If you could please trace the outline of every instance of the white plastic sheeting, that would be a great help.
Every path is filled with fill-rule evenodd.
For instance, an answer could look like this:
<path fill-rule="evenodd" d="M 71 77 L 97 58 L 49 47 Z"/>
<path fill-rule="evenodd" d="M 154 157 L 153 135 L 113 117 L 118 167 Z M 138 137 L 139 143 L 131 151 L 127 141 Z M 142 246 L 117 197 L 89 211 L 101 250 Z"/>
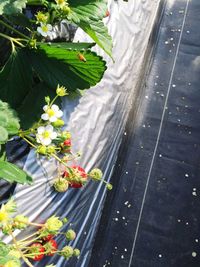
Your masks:
<path fill-rule="evenodd" d="M 88 171 L 94 167 L 100 167 L 104 171 L 106 180 L 109 180 L 116 158 L 122 135 L 123 135 L 128 113 L 134 97 L 134 89 L 138 80 L 139 75 L 158 6 L 160 0 L 129 0 L 129 2 L 117 1 L 110 1 L 108 8 L 111 15 L 104 20 L 113 39 L 114 48 L 113 53 L 114 62 L 100 49 L 96 46 L 94 50 L 106 59 L 108 68 L 101 82 L 97 85 L 86 92 L 82 98 L 73 100 L 64 99 L 62 107 L 67 128 L 72 133 L 73 151 L 82 151 L 82 157 L 78 163 Z M 40 159 L 36 159 L 34 150 L 29 153 L 24 168 L 34 177 L 34 184 L 30 186 L 17 185 L 14 195 L 20 212 L 30 216 L 31 220 L 42 222 L 49 216 L 56 214 L 63 217 L 67 216 L 72 224 L 72 226 L 78 234 L 73 246 L 76 246 L 82 250 L 79 260 L 73 260 L 68 263 L 62 258 L 57 257 L 47 258 L 44 264 L 40 262 L 35 264 L 35 266 L 43 266 L 47 263 L 54 263 L 58 266 L 87 266 L 100 216 L 106 194 L 105 185 L 91 182 L 81 189 L 70 189 L 64 194 L 54 192 L 51 187 L 52 182 L 56 175 L 56 164 L 54 160 L 45 161 Z M 78 28 L 75 38 L 76 41 L 89 41 L 89 37 Z"/>

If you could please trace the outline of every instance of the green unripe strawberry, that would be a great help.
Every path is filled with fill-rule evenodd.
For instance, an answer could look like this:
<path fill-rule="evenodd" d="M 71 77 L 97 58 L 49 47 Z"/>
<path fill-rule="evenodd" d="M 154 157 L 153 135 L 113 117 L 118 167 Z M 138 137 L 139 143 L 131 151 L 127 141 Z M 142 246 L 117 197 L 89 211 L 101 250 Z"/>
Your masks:
<path fill-rule="evenodd" d="M 66 192 L 69 186 L 69 184 L 67 180 L 63 178 L 57 178 L 54 183 L 53 185 L 54 189 L 58 192 Z"/>
<path fill-rule="evenodd" d="M 66 233 L 66 235 L 65 235 L 68 240 L 71 241 L 75 239 L 76 238 L 76 234 L 75 231 L 74 231 L 71 229 L 69 229 Z"/>

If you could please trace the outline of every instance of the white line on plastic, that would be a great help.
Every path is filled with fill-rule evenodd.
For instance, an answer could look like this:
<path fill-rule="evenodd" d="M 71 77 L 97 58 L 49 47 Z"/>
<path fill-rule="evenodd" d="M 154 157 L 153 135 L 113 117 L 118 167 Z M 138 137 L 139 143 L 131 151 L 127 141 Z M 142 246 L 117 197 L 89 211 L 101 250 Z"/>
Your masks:
<path fill-rule="evenodd" d="M 182 23 L 181 31 L 177 47 L 173 65 L 172 70 L 170 77 L 169 84 L 166 97 L 162 114 L 161 121 L 155 147 L 152 159 L 150 166 L 149 172 L 147 178 L 147 180 L 143 197 L 137 225 L 134 239 L 132 249 L 128 267 L 131 267 L 131 263 L 133 258 L 133 256 L 135 249 L 137 238 L 141 220 L 142 215 L 145 201 L 149 183 L 153 166 L 154 165 L 155 157 L 156 155 L 159 142 L 165 115 L 167 103 L 168 101 L 169 95 L 171 88 L 174 72 L 177 60 L 179 50 L 181 42 L 183 32 L 185 24 L 188 8 L 190 0 L 187 0 L 185 12 L 183 20 L 183 25 Z"/>

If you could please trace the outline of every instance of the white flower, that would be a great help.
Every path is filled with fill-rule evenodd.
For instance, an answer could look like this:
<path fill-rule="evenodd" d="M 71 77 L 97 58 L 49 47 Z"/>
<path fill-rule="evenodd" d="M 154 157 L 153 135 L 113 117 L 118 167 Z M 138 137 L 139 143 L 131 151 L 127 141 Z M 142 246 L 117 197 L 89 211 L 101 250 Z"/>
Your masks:
<path fill-rule="evenodd" d="M 42 36 L 46 37 L 49 36 L 50 38 L 53 32 L 52 31 L 53 28 L 51 24 L 41 24 L 41 27 L 37 27 L 38 34 L 39 32 Z"/>
<path fill-rule="evenodd" d="M 56 138 L 57 137 L 57 133 L 53 131 L 54 129 L 52 125 L 47 125 L 46 127 L 42 126 L 38 127 L 36 137 L 37 142 L 45 146 L 47 146 L 51 144 L 52 140 Z"/>
<path fill-rule="evenodd" d="M 43 110 L 46 112 L 42 114 L 41 117 L 43 120 L 53 122 L 57 121 L 58 118 L 62 117 L 63 113 L 59 108 L 58 106 L 54 104 L 54 105 L 51 106 L 51 107 L 47 105 L 46 104 L 43 108 Z"/>

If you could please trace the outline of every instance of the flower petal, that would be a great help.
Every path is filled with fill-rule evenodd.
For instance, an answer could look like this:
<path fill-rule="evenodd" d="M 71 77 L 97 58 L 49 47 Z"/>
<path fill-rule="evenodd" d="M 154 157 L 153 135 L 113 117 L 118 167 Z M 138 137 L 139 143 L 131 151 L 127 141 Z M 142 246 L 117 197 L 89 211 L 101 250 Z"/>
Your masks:
<path fill-rule="evenodd" d="M 57 133 L 56 132 L 52 132 L 50 135 L 51 140 L 52 139 L 55 139 L 57 137 Z"/>
<path fill-rule="evenodd" d="M 54 129 L 52 125 L 47 125 L 45 128 L 45 130 L 49 132 L 53 132 L 53 128 Z"/>
<path fill-rule="evenodd" d="M 52 110 L 56 112 L 59 111 L 59 107 L 56 105 L 54 103 L 51 107 Z"/>
<path fill-rule="evenodd" d="M 41 116 L 42 119 L 44 120 L 48 120 L 49 119 L 49 115 L 45 113 L 44 112 Z"/>
<path fill-rule="evenodd" d="M 47 146 L 50 144 L 51 144 L 51 138 L 42 138 L 41 140 L 41 144 Z"/>
<path fill-rule="evenodd" d="M 46 104 L 43 108 L 44 111 L 46 112 L 48 110 L 49 106 L 47 105 Z"/>
<path fill-rule="evenodd" d="M 50 122 L 54 122 L 57 121 L 57 117 L 55 116 L 51 116 L 49 119 Z"/>
<path fill-rule="evenodd" d="M 38 134 L 42 134 L 45 130 L 45 127 L 41 126 L 40 127 L 39 126 L 37 130 Z"/>
<path fill-rule="evenodd" d="M 56 112 L 57 119 L 58 118 L 59 118 L 63 116 L 63 112 L 60 110 Z"/>
<path fill-rule="evenodd" d="M 48 31 L 52 31 L 53 28 L 51 24 L 47 24 L 46 27 L 47 25 Z"/>

